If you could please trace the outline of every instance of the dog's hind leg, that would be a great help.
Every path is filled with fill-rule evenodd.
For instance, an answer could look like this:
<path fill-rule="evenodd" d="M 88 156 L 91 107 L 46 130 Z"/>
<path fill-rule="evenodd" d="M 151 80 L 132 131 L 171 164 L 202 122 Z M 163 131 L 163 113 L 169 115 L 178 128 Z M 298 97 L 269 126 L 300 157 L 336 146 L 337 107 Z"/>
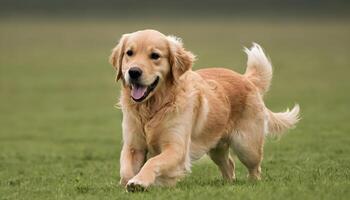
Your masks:
<path fill-rule="evenodd" d="M 244 131 L 246 132 L 239 131 L 233 135 L 232 148 L 235 153 L 241 162 L 247 167 L 249 174 L 249 178 L 253 180 L 260 180 L 261 178 L 261 164 L 263 157 L 263 146 L 264 138 L 263 131 L 259 132 L 252 132 Z"/>
<path fill-rule="evenodd" d="M 229 143 L 225 142 L 219 142 L 219 143 L 215 148 L 210 150 L 208 154 L 209 156 L 214 162 L 218 167 L 221 172 L 224 179 L 229 181 L 234 180 L 235 180 L 235 174 L 234 169 L 235 171 L 235 165 L 233 160 L 230 156 L 230 148 Z"/>

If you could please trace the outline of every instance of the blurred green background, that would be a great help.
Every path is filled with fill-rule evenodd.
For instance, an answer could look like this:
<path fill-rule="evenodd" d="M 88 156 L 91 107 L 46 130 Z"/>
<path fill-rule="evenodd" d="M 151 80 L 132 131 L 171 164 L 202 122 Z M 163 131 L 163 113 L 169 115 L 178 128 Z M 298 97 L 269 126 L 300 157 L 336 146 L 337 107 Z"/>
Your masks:
<path fill-rule="evenodd" d="M 345 1 L 275 1 L 271 0 L 255 1 L 141 1 L 88 1 L 0 0 L 0 199 L 214 199 L 254 199 L 258 198 L 273 199 L 349 199 L 350 173 L 350 123 L 350 85 L 349 81 L 350 67 L 350 34 L 349 3 Z M 149 192 L 140 194 L 128 194 L 118 185 L 119 175 L 119 154 L 121 146 L 121 112 L 114 107 L 119 95 L 119 86 L 114 81 L 115 72 L 107 61 L 110 53 L 121 34 L 147 28 L 156 29 L 166 34 L 172 34 L 183 38 L 186 47 L 199 56 L 194 68 L 207 67 L 226 67 L 243 73 L 245 69 L 246 59 L 242 49 L 254 42 L 261 44 L 270 56 L 274 67 L 274 76 L 270 92 L 265 98 L 267 106 L 275 111 L 281 111 L 297 102 L 301 105 L 302 119 L 298 126 L 278 141 L 268 140 L 265 146 L 265 156 L 263 164 L 263 180 L 258 183 L 247 182 L 245 169 L 238 161 L 236 174 L 238 179 L 235 183 L 222 183 L 219 171 L 207 158 L 194 164 L 192 173 L 174 188 L 151 188 Z"/>

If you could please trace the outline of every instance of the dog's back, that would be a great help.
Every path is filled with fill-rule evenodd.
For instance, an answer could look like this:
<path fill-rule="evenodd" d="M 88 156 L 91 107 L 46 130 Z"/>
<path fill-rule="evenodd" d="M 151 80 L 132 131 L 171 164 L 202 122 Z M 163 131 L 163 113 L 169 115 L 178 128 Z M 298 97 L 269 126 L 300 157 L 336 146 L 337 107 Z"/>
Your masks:
<path fill-rule="evenodd" d="M 208 69 L 203 69 L 196 71 L 199 74 L 207 81 L 212 81 L 218 85 L 218 87 L 222 87 L 222 90 L 214 90 L 217 96 L 219 92 L 223 92 L 222 96 L 226 97 L 230 106 L 230 119 L 234 121 L 240 116 L 244 109 L 248 95 L 256 90 L 252 84 L 242 75 L 231 70 L 223 68 L 206 68 Z"/>

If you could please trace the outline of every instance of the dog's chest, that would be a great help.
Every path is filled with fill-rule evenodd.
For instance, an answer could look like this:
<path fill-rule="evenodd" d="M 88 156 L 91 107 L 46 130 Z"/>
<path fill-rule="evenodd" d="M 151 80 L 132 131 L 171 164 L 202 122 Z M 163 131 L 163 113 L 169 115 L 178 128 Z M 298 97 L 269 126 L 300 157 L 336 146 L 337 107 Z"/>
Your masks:
<path fill-rule="evenodd" d="M 142 130 L 144 137 L 143 136 L 145 144 L 146 142 L 147 149 L 150 155 L 155 155 L 160 153 L 160 143 L 159 139 L 162 137 L 160 135 L 162 131 L 160 126 L 160 122 L 155 121 L 151 119 L 150 120 L 144 121 L 142 124 Z"/>
<path fill-rule="evenodd" d="M 168 125 L 171 124 L 169 119 L 172 115 L 170 114 L 174 108 L 171 106 L 164 106 L 163 108 L 159 109 L 152 109 L 154 110 L 142 108 L 138 110 L 138 112 L 134 115 L 138 117 L 137 121 L 141 122 L 140 123 L 145 142 L 147 145 L 148 150 L 154 152 L 155 154 L 160 152 L 160 145 L 162 138 L 166 137 L 167 133 Z"/>

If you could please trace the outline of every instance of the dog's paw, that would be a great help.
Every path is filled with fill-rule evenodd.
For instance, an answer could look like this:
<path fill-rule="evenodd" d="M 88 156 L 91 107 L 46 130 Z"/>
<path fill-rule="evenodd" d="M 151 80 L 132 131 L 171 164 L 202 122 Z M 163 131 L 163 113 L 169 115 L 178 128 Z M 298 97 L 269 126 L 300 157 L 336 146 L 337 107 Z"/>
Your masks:
<path fill-rule="evenodd" d="M 124 178 L 122 177 L 119 182 L 119 183 L 122 187 L 126 187 L 127 184 L 130 179 L 131 178 Z"/>
<path fill-rule="evenodd" d="M 141 192 L 146 191 L 147 187 L 148 186 L 142 183 L 142 182 L 135 179 L 130 179 L 132 180 L 129 180 L 126 186 L 127 193 L 128 192 Z"/>

